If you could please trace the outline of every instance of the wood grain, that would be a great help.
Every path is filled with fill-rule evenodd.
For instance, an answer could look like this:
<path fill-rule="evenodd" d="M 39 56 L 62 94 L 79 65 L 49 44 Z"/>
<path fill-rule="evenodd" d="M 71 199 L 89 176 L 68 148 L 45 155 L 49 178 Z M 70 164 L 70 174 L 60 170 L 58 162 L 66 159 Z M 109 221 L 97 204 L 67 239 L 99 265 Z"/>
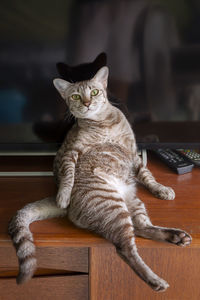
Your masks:
<path fill-rule="evenodd" d="M 48 268 L 53 270 L 54 269 L 88 273 L 88 248 L 83 248 L 77 247 L 75 248 L 59 246 L 60 247 L 41 247 L 41 246 L 36 249 L 37 262 L 38 268 L 44 268 L 42 269 Z M 0 248 L 0 258 L 5 258 L 1 261 L 0 268 L 6 268 L 18 269 L 18 261 L 16 255 L 15 249 L 11 245 L 3 247 L 3 244 Z"/>
<path fill-rule="evenodd" d="M 78 275 L 76 276 L 61 276 L 33 278 L 32 280 L 27 283 L 23 285 L 16 285 L 15 279 L 0 279 L 0 300 L 39 300 L 43 299 L 54 300 L 56 299 L 61 300 L 88 300 L 88 275 Z"/>
<path fill-rule="evenodd" d="M 167 280 L 170 286 L 165 293 L 158 293 L 154 291 L 144 283 L 116 253 L 115 248 L 103 248 L 93 247 L 91 250 L 91 258 L 89 275 L 90 285 L 90 299 L 95 300 L 130 300 L 134 299 L 139 300 L 190 300 L 200 300 L 199 270 L 200 266 L 199 253 L 200 253 L 199 249 L 185 248 L 179 248 L 173 245 L 170 249 L 164 246 L 161 248 L 152 247 L 143 249 L 139 249 L 139 253 L 145 261 L 158 275 Z"/>

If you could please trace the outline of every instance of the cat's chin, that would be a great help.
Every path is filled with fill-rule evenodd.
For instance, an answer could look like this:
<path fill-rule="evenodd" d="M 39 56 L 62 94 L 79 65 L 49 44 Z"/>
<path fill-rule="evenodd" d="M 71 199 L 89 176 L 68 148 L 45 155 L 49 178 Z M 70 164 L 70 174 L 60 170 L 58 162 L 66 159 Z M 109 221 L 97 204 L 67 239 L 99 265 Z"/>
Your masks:
<path fill-rule="evenodd" d="M 80 113 L 76 114 L 78 113 L 73 114 L 75 118 L 80 119 L 96 119 L 96 113 L 89 111 L 88 111 L 84 113 Z"/>

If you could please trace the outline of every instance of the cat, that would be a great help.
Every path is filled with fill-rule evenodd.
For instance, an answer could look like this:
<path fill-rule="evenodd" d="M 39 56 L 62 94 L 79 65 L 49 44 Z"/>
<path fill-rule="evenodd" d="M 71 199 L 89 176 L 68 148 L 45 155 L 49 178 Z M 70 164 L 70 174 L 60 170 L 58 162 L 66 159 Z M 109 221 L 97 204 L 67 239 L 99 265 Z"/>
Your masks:
<path fill-rule="evenodd" d="M 19 262 L 19 274 L 17 278 L 17 283 L 23 283 L 32 277 L 36 268 L 35 247 L 29 225 L 34 221 L 67 215 L 74 224 L 82 228 L 86 228 L 103 236 L 114 244 L 118 253 L 140 278 L 144 281 L 155 291 L 165 291 L 169 286 L 166 281 L 158 277 L 144 262 L 138 253 L 135 241 L 135 235 L 156 240 L 164 241 L 183 246 L 189 245 L 191 241 L 191 236 L 183 230 L 156 226 L 151 223 L 144 204 L 136 195 L 136 180 L 145 186 L 156 196 L 162 199 L 173 200 L 175 195 L 173 190 L 158 183 L 148 169 L 143 166 L 141 159 L 138 155 L 134 134 L 130 125 L 122 112 L 111 104 L 107 97 L 108 67 L 104 66 L 90 80 L 75 83 L 71 83 L 61 79 L 54 79 L 54 85 L 65 101 L 71 112 L 76 117 L 76 122 L 66 137 L 54 160 L 54 172 L 58 188 L 57 195 L 28 204 L 13 217 L 9 225 L 9 233 L 16 249 Z"/>

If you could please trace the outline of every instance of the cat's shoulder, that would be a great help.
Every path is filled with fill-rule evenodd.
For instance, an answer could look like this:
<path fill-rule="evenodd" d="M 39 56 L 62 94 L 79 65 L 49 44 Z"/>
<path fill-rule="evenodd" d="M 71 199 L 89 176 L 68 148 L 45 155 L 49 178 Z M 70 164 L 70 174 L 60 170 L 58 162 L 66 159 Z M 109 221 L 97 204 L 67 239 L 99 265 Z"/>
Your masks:
<path fill-rule="evenodd" d="M 118 108 L 114 106 L 113 107 L 113 111 L 116 117 L 117 120 L 118 118 L 118 122 L 122 122 L 122 123 L 127 125 L 130 126 L 129 121 L 123 112 Z"/>

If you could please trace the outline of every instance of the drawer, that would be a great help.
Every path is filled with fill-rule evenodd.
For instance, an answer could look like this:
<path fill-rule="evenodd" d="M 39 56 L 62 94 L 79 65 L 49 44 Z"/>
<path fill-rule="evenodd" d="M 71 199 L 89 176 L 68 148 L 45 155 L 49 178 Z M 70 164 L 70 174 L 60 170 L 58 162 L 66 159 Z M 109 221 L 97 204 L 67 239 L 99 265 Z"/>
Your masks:
<path fill-rule="evenodd" d="M 37 247 L 36 252 L 38 263 L 38 268 L 51 269 L 53 275 L 53 269 L 70 271 L 88 273 L 88 248 L 86 247 L 81 248 L 77 247 L 67 247 L 61 246 L 57 247 Z M 14 247 L 10 246 L 0 247 L 0 264 L 1 268 L 18 269 L 18 262 L 15 251 Z"/>
<path fill-rule="evenodd" d="M 54 300 L 88 300 L 88 275 L 77 275 L 73 276 L 55 276 L 37 277 L 33 279 L 27 283 L 21 285 L 17 285 L 15 279 L 8 279 L 0 278 L 0 300 L 39 300 L 43 299 Z"/>

